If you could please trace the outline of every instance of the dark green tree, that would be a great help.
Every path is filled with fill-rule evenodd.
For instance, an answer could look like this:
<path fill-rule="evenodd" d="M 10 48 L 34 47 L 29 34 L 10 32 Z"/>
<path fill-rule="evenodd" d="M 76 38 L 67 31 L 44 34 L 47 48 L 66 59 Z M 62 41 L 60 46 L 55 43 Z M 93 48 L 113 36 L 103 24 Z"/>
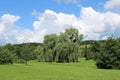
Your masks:
<path fill-rule="evenodd" d="M 88 54 L 89 59 L 93 58 L 95 60 L 99 58 L 100 54 L 101 51 L 103 47 L 101 47 L 105 45 L 104 44 L 98 41 L 94 41 L 91 45 L 90 50 L 92 51 L 89 53 Z"/>
<path fill-rule="evenodd" d="M 24 45 L 21 50 L 20 54 L 20 58 L 24 60 L 25 60 L 25 65 L 27 65 L 27 63 L 31 58 L 32 55 L 30 51 L 29 45 Z"/>
<path fill-rule="evenodd" d="M 10 51 L 6 48 L 4 47 L 0 47 L 0 64 L 7 64 L 11 63 L 12 65 L 13 61 L 13 56 Z"/>
<path fill-rule="evenodd" d="M 94 61 L 96 61 L 96 64 L 98 68 L 109 69 L 120 69 L 120 52 L 119 47 L 120 49 L 120 43 L 119 39 L 111 37 L 109 37 L 105 43 L 105 44 L 101 46 L 98 58 Z"/>

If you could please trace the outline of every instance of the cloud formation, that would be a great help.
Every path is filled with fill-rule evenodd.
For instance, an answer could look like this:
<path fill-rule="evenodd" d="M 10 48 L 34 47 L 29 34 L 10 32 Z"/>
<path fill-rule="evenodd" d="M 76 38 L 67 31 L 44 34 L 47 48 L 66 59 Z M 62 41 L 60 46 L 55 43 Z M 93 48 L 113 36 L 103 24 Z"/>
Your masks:
<path fill-rule="evenodd" d="M 5 15 L 1 16 L 0 21 L 0 44 L 4 44 L 9 42 L 13 43 L 15 39 L 16 34 L 17 36 L 16 26 L 17 25 L 13 24 L 21 18 L 18 16 L 16 16 L 8 14 L 3 14 Z"/>
<path fill-rule="evenodd" d="M 46 11 L 38 16 L 38 20 L 33 23 L 34 29 L 40 30 L 45 29 L 46 29 L 46 34 L 54 33 L 58 33 L 65 30 L 66 28 L 73 27 L 77 28 L 81 34 L 84 34 L 86 40 L 87 39 L 100 39 L 105 38 L 103 37 L 111 34 L 113 34 L 116 30 L 116 29 L 120 27 L 120 15 L 119 15 L 115 13 L 110 12 L 102 13 L 96 11 L 92 8 L 90 7 L 86 7 L 88 8 L 82 8 L 80 15 L 80 17 L 77 17 L 73 14 L 67 14 L 61 13 L 57 13 L 51 10 L 44 10 Z"/>
<path fill-rule="evenodd" d="M 103 13 L 95 11 L 94 9 L 90 7 L 85 7 L 87 8 L 82 8 L 80 12 L 80 16 L 78 17 L 73 14 L 57 13 L 51 10 L 46 10 L 42 13 L 36 15 L 38 19 L 33 22 L 33 30 L 28 29 L 24 29 L 24 30 L 19 27 L 15 25 L 15 21 L 16 23 L 20 18 L 20 16 L 17 16 L 8 14 L 4 14 L 4 15 L 0 17 L 0 44 L 4 44 L 9 42 L 11 43 L 15 43 L 32 42 L 42 42 L 46 34 L 51 34 L 53 33 L 60 34 L 60 32 L 65 32 L 63 31 L 67 28 L 73 27 L 78 29 L 80 34 L 82 34 L 85 36 L 84 39 L 104 39 L 108 36 L 114 34 L 114 35 L 118 35 L 120 26 L 120 15 L 112 12 L 109 12 Z"/>
<path fill-rule="evenodd" d="M 14 43 L 12 44 L 27 42 L 42 42 L 44 36 L 45 30 L 39 31 L 41 30 L 37 31 L 39 30 L 34 30 L 32 31 L 28 29 L 23 29 L 15 25 L 15 21 L 16 23 L 20 18 L 20 16 L 17 16 L 9 14 L 4 14 L 4 15 L 0 17 L 0 45 L 3 45 L 7 43 Z"/>
<path fill-rule="evenodd" d="M 111 9 L 120 8 L 120 0 L 109 0 L 105 3 L 104 8 L 107 9 Z"/>

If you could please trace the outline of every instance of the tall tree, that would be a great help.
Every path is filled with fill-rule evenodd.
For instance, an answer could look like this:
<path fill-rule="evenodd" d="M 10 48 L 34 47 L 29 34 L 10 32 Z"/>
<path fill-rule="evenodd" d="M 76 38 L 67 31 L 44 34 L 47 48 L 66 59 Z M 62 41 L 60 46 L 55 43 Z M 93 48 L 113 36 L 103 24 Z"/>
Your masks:
<path fill-rule="evenodd" d="M 41 62 L 45 61 L 44 56 L 44 52 L 43 47 L 39 46 L 34 50 L 34 53 L 37 53 L 35 55 L 37 58 L 39 62 Z"/>
<path fill-rule="evenodd" d="M 55 48 L 56 48 L 57 57 L 56 55 L 57 59 L 58 57 L 57 61 L 60 62 L 77 62 L 78 60 L 79 54 L 79 50 L 78 49 L 80 45 L 78 45 L 82 39 L 82 35 L 79 35 L 78 30 L 73 28 L 69 28 L 71 29 L 66 29 L 64 33 L 61 33 L 61 35 L 59 35 L 59 38 L 58 43 Z"/>
<path fill-rule="evenodd" d="M 25 60 L 25 65 L 27 65 L 27 63 L 31 58 L 31 54 L 30 50 L 29 45 L 24 45 L 21 50 L 20 55 L 21 55 L 21 59 Z"/>
<path fill-rule="evenodd" d="M 44 58 L 45 56 L 45 61 L 50 62 L 48 61 L 53 62 L 55 60 L 55 56 L 56 54 L 54 50 L 54 48 L 56 45 L 58 41 L 58 36 L 56 34 L 52 34 L 50 35 L 46 35 L 44 38 L 44 47 L 43 45 L 44 51 L 44 56 L 45 54 Z"/>
<path fill-rule="evenodd" d="M 66 29 L 64 33 L 62 33 L 59 35 L 54 34 L 46 35 L 44 38 L 44 42 L 42 48 L 40 48 L 40 47 L 35 50 L 37 54 L 38 52 L 40 57 L 41 54 L 42 58 L 39 57 L 39 59 L 45 58 L 44 59 L 44 61 L 49 62 L 77 62 L 78 60 L 79 55 L 80 53 L 79 54 L 80 43 L 83 37 L 83 35 L 79 34 L 78 30 L 74 28 L 68 28 L 70 29 Z"/>

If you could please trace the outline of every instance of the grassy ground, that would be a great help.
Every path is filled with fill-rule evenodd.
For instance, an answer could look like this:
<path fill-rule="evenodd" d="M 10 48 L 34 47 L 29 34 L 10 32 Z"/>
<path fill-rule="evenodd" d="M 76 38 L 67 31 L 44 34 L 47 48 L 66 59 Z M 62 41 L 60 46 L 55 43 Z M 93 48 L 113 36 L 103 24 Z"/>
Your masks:
<path fill-rule="evenodd" d="M 80 62 L 78 63 L 39 63 L 35 61 L 32 61 L 28 63 L 30 65 L 26 66 L 23 64 L 4 65 L 0 65 L 0 80 L 119 80 L 120 78 L 120 70 L 109 70 L 97 69 L 94 62 L 92 61 L 85 61 L 84 59 L 80 59 Z"/>

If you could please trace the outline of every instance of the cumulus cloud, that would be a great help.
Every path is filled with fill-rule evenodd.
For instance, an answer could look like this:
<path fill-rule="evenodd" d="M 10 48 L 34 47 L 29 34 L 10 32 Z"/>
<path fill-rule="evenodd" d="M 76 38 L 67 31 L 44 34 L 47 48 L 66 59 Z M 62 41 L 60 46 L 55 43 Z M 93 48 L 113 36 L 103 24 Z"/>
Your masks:
<path fill-rule="evenodd" d="M 82 30 L 85 35 L 88 36 L 87 39 L 100 39 L 100 35 L 101 36 L 105 35 L 103 36 L 110 34 L 108 35 L 114 34 L 114 33 L 118 27 L 119 29 L 120 27 L 120 15 L 115 13 L 110 12 L 102 13 L 95 11 L 93 8 L 89 7 L 88 8 L 84 8 L 82 9 L 80 18 L 82 19 L 80 19 L 81 23 L 79 24 L 83 27 L 81 28 L 84 30 Z M 83 25 L 81 25 L 81 24 L 85 24 Z"/>
<path fill-rule="evenodd" d="M 2 22 L 5 23 L 13 23 L 17 21 L 17 20 L 21 18 L 18 16 L 16 16 L 8 14 L 4 14 L 1 18 Z"/>
<path fill-rule="evenodd" d="M 104 8 L 107 9 L 111 9 L 120 8 L 120 0 L 109 0 L 105 3 Z"/>
<path fill-rule="evenodd" d="M 8 14 L 4 14 L 0 19 L 0 34 L 1 34 L 6 31 L 10 31 L 13 27 L 14 25 L 15 27 L 14 22 L 15 22 L 21 18 L 18 16 L 16 16 Z"/>
<path fill-rule="evenodd" d="M 8 14 L 4 14 L 0 19 L 0 44 L 4 44 L 9 42 L 13 43 L 15 39 L 16 33 L 16 28 L 15 30 L 16 26 L 15 24 L 14 26 L 14 22 L 15 22 L 21 18 L 18 16 L 16 16 Z"/>
<path fill-rule="evenodd" d="M 80 15 L 80 17 L 78 17 L 73 14 L 67 14 L 61 13 L 57 13 L 51 10 L 44 10 L 46 11 L 38 16 L 38 20 L 33 23 L 34 29 L 40 30 L 45 29 L 46 29 L 46 34 L 54 33 L 58 33 L 65 30 L 66 28 L 73 27 L 77 28 L 81 34 L 84 34 L 86 40 L 87 39 L 101 39 L 101 36 L 105 36 L 109 34 L 114 32 L 116 29 L 120 27 L 120 15 L 119 15 L 115 13 L 110 12 L 102 13 L 96 11 L 92 8 L 90 7 L 86 7 L 88 8 L 82 8 Z"/>
<path fill-rule="evenodd" d="M 86 7 L 81 9 L 80 16 L 78 17 L 73 14 L 57 13 L 54 11 L 50 10 L 46 10 L 42 13 L 38 14 L 36 14 L 37 20 L 36 19 L 33 23 L 33 30 L 28 29 L 24 29 L 24 30 L 19 27 L 15 25 L 15 22 L 19 20 L 21 18 L 18 16 L 8 14 L 4 14 L 4 15 L 0 17 L 0 44 L 4 44 L 9 42 L 11 43 L 15 43 L 32 42 L 42 42 L 44 38 L 45 35 L 54 33 L 59 34 L 61 33 L 59 32 L 65 32 L 63 31 L 67 28 L 73 27 L 78 29 L 80 34 L 82 34 L 84 35 L 84 39 L 104 39 L 108 36 L 114 34 L 115 36 L 119 32 L 120 24 L 120 15 L 112 12 L 109 12 L 103 13 L 95 11 L 94 9 L 90 7 Z M 38 11 L 37 13 L 39 13 Z M 34 13 L 35 15 L 35 12 Z"/>
<path fill-rule="evenodd" d="M 26 42 L 24 43 L 29 42 L 42 42 L 44 38 L 46 31 L 44 30 L 36 30 L 32 31 L 28 29 L 25 30 L 20 34 L 17 36 L 16 35 L 16 39 L 17 43 L 21 43 Z"/>
<path fill-rule="evenodd" d="M 20 16 L 17 16 L 9 14 L 4 14 L 4 15 L 0 17 L 0 45 L 3 45 L 7 43 L 14 43 L 12 44 L 16 43 L 31 42 L 42 42 L 44 36 L 45 30 L 40 30 L 42 31 L 38 30 L 40 31 L 36 30 L 32 31 L 28 29 L 23 29 L 15 25 L 15 21 L 16 23 L 20 18 Z"/>
<path fill-rule="evenodd" d="M 71 16 L 71 14 L 57 13 L 51 10 L 44 10 L 46 11 L 38 16 L 38 20 L 36 21 L 34 21 L 33 26 L 35 30 L 42 30 L 46 29 L 47 34 L 54 33 L 59 33 L 60 31 L 64 31 L 64 29 L 68 27 L 70 24 L 70 27 L 72 23 L 77 21 L 75 20 L 77 19 L 75 15 L 72 14 Z"/>

